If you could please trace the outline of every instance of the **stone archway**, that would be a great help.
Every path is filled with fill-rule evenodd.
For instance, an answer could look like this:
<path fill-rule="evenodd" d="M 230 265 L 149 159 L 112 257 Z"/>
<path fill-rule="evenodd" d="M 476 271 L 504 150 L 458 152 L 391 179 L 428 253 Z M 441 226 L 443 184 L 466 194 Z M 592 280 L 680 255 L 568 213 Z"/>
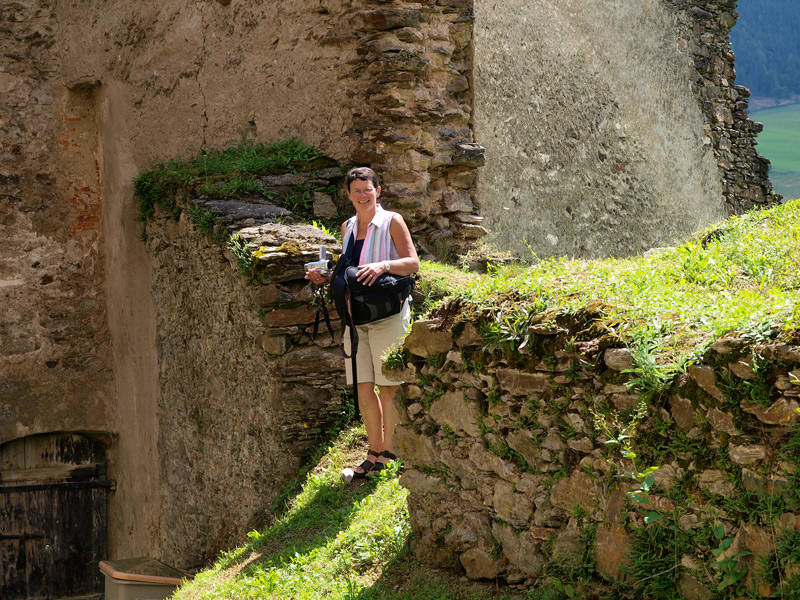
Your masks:
<path fill-rule="evenodd" d="M 100 592 L 102 583 L 97 563 L 106 556 L 107 495 L 112 483 L 105 478 L 106 447 L 100 440 L 73 433 L 53 433 L 29 436 L 0 445 L 0 596 L 5 600 L 23 600 L 39 598 L 59 598 Z"/>

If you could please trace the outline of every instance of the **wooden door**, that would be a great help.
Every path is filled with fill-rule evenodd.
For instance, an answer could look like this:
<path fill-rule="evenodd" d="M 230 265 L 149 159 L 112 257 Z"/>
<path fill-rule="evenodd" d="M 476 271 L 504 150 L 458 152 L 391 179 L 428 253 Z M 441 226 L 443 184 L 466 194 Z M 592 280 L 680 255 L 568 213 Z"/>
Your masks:
<path fill-rule="evenodd" d="M 0 597 L 4 600 L 24 600 L 46 598 L 58 598 L 94 593 L 102 590 L 102 580 L 97 563 L 106 557 L 106 534 L 107 494 L 111 484 L 105 477 L 105 447 L 101 442 L 81 435 L 61 433 L 31 436 L 0 446 Z"/>

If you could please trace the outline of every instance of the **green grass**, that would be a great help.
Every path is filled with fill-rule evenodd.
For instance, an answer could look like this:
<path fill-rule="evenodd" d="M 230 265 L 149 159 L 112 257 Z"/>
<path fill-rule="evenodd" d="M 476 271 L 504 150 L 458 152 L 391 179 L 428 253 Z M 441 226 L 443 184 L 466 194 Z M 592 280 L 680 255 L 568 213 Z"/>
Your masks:
<path fill-rule="evenodd" d="M 221 556 L 216 564 L 182 587 L 175 595 L 175 600 L 250 599 L 258 598 L 312 600 L 476 600 L 487 598 L 523 600 L 521 596 L 480 584 L 463 582 L 456 574 L 435 571 L 419 563 L 409 546 L 410 525 L 406 500 L 407 491 L 399 485 L 397 469 L 387 470 L 374 480 L 345 483 L 339 475 L 343 467 L 357 464 L 367 454 L 363 426 L 344 431 L 307 473 L 301 491 L 286 504 L 285 510 L 270 527 L 250 533 L 246 544 Z"/>
<path fill-rule="evenodd" d="M 783 195 L 788 199 L 795 199 L 800 198 L 800 103 L 751 112 L 750 117 L 754 120 L 764 123 L 764 131 L 758 135 L 758 151 L 772 162 L 770 177 L 777 192 Z"/>
<path fill-rule="evenodd" d="M 184 160 L 156 161 L 149 170 L 139 175 L 134 181 L 134 191 L 138 202 L 140 220 L 147 222 L 152 216 L 157 205 L 167 212 L 180 212 L 182 200 L 191 194 L 201 194 L 215 198 L 230 198 L 254 193 L 270 199 L 273 195 L 259 180 L 261 176 L 294 172 L 305 172 L 337 165 L 331 158 L 294 137 L 278 143 L 268 144 L 246 141 L 223 150 L 212 150 L 202 149 L 196 157 Z M 308 208 L 311 196 L 309 190 L 294 190 L 289 200 L 294 208 Z"/>
<path fill-rule="evenodd" d="M 662 370 L 680 371 L 702 354 L 709 344 L 724 335 L 747 335 L 755 341 L 794 338 L 800 325 L 800 202 L 794 201 L 766 211 L 754 211 L 708 229 L 677 248 L 665 250 L 647 256 L 624 259 L 586 260 L 548 259 L 524 269 L 519 266 L 501 267 L 486 276 L 464 278 L 449 290 L 460 301 L 460 312 L 471 320 L 482 315 L 490 327 L 493 345 L 520 346 L 529 332 L 522 321 L 548 311 L 554 319 L 589 312 L 600 315 L 600 323 L 594 327 L 631 346 L 639 357 L 636 375 L 662 384 Z"/>

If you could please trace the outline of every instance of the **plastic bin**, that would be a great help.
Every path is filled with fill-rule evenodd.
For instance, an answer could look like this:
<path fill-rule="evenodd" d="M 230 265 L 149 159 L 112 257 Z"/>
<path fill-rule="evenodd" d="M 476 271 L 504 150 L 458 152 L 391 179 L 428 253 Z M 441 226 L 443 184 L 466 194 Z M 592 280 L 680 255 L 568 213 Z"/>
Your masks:
<path fill-rule="evenodd" d="M 105 600 L 162 600 L 171 596 L 182 583 L 182 579 L 191 577 L 191 575 L 149 557 L 134 558 L 99 562 L 99 567 L 105 577 Z"/>

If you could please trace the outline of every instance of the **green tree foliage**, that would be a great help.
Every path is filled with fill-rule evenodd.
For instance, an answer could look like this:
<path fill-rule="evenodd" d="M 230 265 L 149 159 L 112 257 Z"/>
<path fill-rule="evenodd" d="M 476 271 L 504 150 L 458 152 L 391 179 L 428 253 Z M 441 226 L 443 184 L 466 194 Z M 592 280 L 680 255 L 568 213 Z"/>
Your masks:
<path fill-rule="evenodd" d="M 731 33 L 731 40 L 736 56 L 737 83 L 749 88 L 753 96 L 783 99 L 800 94 L 800 5 L 797 0 L 740 0 L 737 8 L 740 14 L 738 22 Z"/>

